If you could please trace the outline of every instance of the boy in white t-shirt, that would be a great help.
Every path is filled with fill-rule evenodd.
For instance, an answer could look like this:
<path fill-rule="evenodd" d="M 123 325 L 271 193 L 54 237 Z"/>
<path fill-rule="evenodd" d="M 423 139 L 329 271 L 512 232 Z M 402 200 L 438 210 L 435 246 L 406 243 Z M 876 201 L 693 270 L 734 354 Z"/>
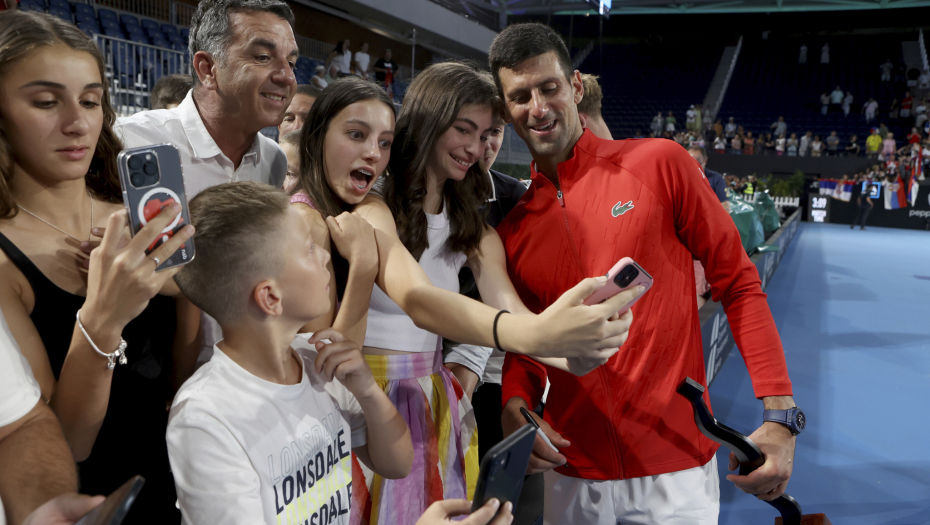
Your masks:
<path fill-rule="evenodd" d="M 291 207 L 284 191 L 249 181 L 218 185 L 201 192 L 190 204 L 197 253 L 195 259 L 180 271 L 175 279 L 189 300 L 220 322 L 225 339 L 216 344 L 214 356 L 181 387 L 171 409 L 166 436 L 184 524 L 348 524 L 352 494 L 352 452 L 371 469 L 387 478 L 404 478 L 412 467 L 413 453 L 408 426 L 375 381 L 357 346 L 332 329 L 297 336 L 302 326 L 329 311 L 327 252 L 313 242 L 309 226 Z"/>

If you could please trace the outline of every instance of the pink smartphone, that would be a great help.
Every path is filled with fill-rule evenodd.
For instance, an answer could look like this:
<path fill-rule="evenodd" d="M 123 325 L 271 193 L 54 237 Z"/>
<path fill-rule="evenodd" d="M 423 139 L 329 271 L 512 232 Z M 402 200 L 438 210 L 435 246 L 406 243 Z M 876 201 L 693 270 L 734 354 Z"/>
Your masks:
<path fill-rule="evenodd" d="M 608 282 L 604 287 L 593 294 L 585 300 L 583 304 L 592 305 L 601 303 L 619 293 L 632 287 L 640 285 L 644 287 L 643 293 L 621 309 L 618 313 L 622 315 L 628 310 L 650 289 L 653 283 L 653 279 L 645 270 L 629 257 L 625 257 L 616 263 L 607 274 Z"/>

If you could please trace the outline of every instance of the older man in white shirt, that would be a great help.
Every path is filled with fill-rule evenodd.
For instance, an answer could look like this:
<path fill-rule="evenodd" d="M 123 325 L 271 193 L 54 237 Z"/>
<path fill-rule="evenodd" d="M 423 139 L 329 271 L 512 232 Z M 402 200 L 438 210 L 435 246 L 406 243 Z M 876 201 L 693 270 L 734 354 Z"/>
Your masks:
<path fill-rule="evenodd" d="M 200 4 L 192 20 L 190 48 L 195 85 L 177 109 L 144 112 L 119 120 L 116 127 L 127 148 L 167 142 L 173 144 L 180 152 L 188 198 L 211 186 L 233 181 L 250 180 L 281 186 L 286 175 L 287 161 L 284 153 L 277 144 L 259 133 L 263 128 L 279 126 L 296 90 L 296 80 L 292 69 L 299 53 L 293 31 L 294 17 L 286 3 L 276 0 L 251 1 L 248 9 L 238 8 L 236 0 L 219 0 Z"/>

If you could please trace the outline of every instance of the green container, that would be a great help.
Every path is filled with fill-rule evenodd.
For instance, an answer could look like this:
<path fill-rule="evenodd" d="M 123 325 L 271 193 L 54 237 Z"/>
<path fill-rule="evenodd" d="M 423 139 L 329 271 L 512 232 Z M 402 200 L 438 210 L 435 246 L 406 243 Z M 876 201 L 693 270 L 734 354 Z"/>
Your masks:
<path fill-rule="evenodd" d="M 765 239 L 765 235 L 762 224 L 753 206 L 749 204 L 734 194 L 728 192 L 730 204 L 730 214 L 740 234 L 742 244 L 747 253 L 753 252 L 756 248 L 764 243 Z"/>
<path fill-rule="evenodd" d="M 766 238 L 776 231 L 781 226 L 778 212 L 775 206 L 773 199 L 766 192 L 756 193 L 755 201 L 752 205 L 762 225 Z"/>

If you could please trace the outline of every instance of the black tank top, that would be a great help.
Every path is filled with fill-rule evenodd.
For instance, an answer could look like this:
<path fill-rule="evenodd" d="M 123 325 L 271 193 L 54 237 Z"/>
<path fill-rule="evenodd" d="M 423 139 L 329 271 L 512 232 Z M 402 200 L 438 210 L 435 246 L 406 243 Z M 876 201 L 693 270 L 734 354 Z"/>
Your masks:
<path fill-rule="evenodd" d="M 125 327 L 122 336 L 127 342 L 128 365 L 117 365 L 114 371 L 107 411 L 90 456 L 78 465 L 80 493 L 108 495 L 135 474 L 141 474 L 147 481 L 123 523 L 180 523 L 180 514 L 176 507 L 176 492 L 169 465 L 165 435 L 167 426 L 166 404 L 171 398 L 171 351 L 176 322 L 174 299 L 156 295 L 142 313 Z M 0 247 L 27 279 L 35 295 L 35 305 L 30 317 L 44 344 L 55 378 L 59 377 L 65 357 L 70 347 L 77 312 L 85 302 L 85 298 L 65 291 L 54 284 L 6 237 L 0 232 Z M 100 356 L 101 366 L 106 366 L 106 359 Z"/>

